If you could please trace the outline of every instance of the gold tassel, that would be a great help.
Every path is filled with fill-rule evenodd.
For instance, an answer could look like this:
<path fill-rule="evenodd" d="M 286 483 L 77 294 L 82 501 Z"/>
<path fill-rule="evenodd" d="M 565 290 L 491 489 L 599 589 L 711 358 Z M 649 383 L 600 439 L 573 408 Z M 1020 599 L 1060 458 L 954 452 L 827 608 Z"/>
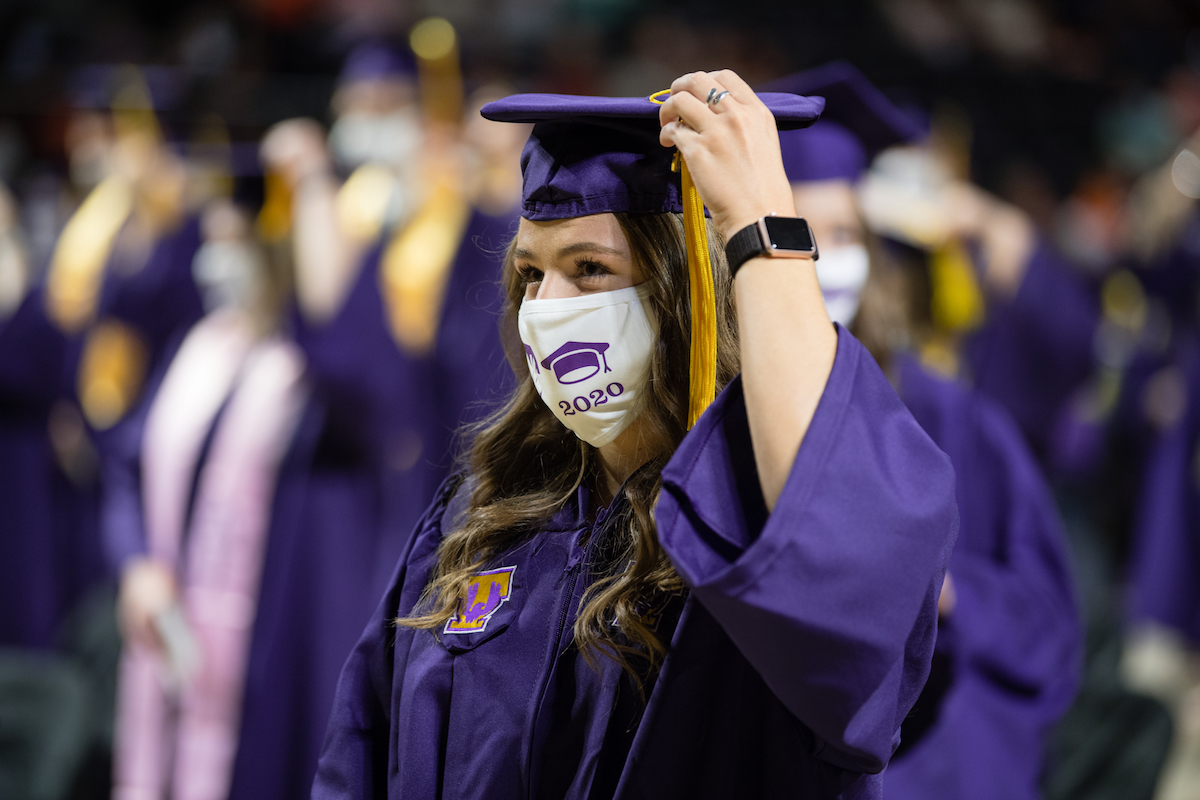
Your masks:
<path fill-rule="evenodd" d="M 451 23 L 444 18 L 431 17 L 422 20 L 415 25 L 410 34 L 410 46 L 417 58 L 421 100 L 426 119 L 436 122 L 458 125 L 462 119 L 464 104 L 464 88 L 456 32 Z"/>
<path fill-rule="evenodd" d="M 154 110 L 152 97 L 143 74 L 139 68 L 131 64 L 125 64 L 118 72 L 115 78 L 117 89 L 111 108 L 115 134 L 118 139 L 138 138 L 143 137 L 151 144 L 157 145 L 163 141 L 162 130 Z"/>
<path fill-rule="evenodd" d="M 708 246 L 707 229 L 702 202 L 692 181 L 685 160 L 677 153 L 676 158 L 682 179 L 685 233 L 688 256 L 692 331 L 691 342 L 688 429 L 692 428 L 715 397 L 716 347 L 716 317 L 713 275 Z"/>
<path fill-rule="evenodd" d="M 118 234 L 133 209 L 133 191 L 126 182 L 116 177 L 108 177 L 95 187 L 65 226 L 54 249 L 47 278 L 46 299 L 48 313 L 58 326 L 68 332 L 76 332 L 90 321 L 95 311 L 104 271 Z"/>
<path fill-rule="evenodd" d="M 436 338 L 447 282 L 470 217 L 470 207 L 461 193 L 444 181 L 433 186 L 429 196 L 409 225 L 393 238 L 384 252 L 381 276 L 391 330 L 398 343 L 409 352 L 420 355 L 430 351 Z"/>
<path fill-rule="evenodd" d="M 930 261 L 931 293 L 931 317 L 937 327 L 953 333 L 964 333 L 973 330 L 982 323 L 984 315 L 984 300 L 974 272 L 970 257 L 963 245 L 958 240 L 949 240 L 933 252 Z"/>
<path fill-rule="evenodd" d="M 260 236 L 267 244 L 277 244 L 287 237 L 291 230 L 292 194 L 287 182 L 281 174 L 269 170 L 264 176 L 264 200 L 257 218 L 256 225 Z"/>
<path fill-rule="evenodd" d="M 145 375 L 148 355 L 146 346 L 135 330 L 120 321 L 108 319 L 96 325 L 89 333 L 83 351 L 78 374 L 78 388 L 82 410 L 89 423 L 97 430 L 106 430 L 120 420 L 131 408 L 140 393 Z"/>

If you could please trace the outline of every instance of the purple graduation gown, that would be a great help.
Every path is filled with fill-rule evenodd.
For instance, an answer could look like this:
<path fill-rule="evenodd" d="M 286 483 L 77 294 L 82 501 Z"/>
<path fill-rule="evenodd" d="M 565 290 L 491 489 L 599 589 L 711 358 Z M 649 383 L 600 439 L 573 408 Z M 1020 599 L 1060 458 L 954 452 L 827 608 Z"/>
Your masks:
<path fill-rule="evenodd" d="M 49 415 L 56 402 L 73 402 L 84 336 L 63 333 L 46 313 L 44 283 L 33 288 L 12 317 L 0 324 L 0 506 L 6 510 L 0 517 L 0 644 L 39 647 L 50 647 L 61 624 L 79 600 L 107 576 L 113 563 L 105 558 L 100 531 L 106 492 L 103 487 L 115 450 L 123 447 L 128 435 L 124 421 L 93 436 L 100 461 L 101 481 L 81 485 L 71 482 L 57 465 L 48 434 Z M 158 370 L 179 338 L 202 314 L 201 300 L 191 275 L 192 260 L 199 245 L 199 222 L 193 217 L 155 243 L 142 265 L 132 268 L 115 253 L 107 265 L 97 300 L 96 319 L 115 318 L 135 329 L 148 349 L 148 375 Z"/>
<path fill-rule="evenodd" d="M 0 510 L 0 646 L 47 648 L 53 646 L 59 625 L 88 589 L 105 573 L 95 526 L 96 488 L 94 482 L 76 484 L 59 467 L 48 432 L 52 407 L 68 398 L 68 339 L 46 316 L 43 287 L 35 286 L 9 318 L 0 322 Z"/>
<path fill-rule="evenodd" d="M 1036 800 L 1047 732 L 1072 702 L 1080 678 L 1083 632 L 1073 590 L 1066 540 L 1052 496 L 1019 431 L 999 407 L 959 385 L 930 375 L 913 358 L 898 359 L 899 393 L 911 413 L 954 465 L 960 521 L 959 535 L 948 566 L 958 602 L 951 616 L 940 624 L 936 651 L 949 659 L 949 684 L 932 712 L 936 719 L 919 740 L 890 763 L 884 779 L 888 800 L 989 800 Z"/>
<path fill-rule="evenodd" d="M 1200 474 L 1197 470 L 1200 456 L 1200 343 L 1192 338 L 1178 355 L 1187 377 L 1188 407 L 1182 418 L 1159 437 L 1150 448 L 1144 473 L 1131 546 L 1129 570 L 1129 614 L 1134 622 L 1152 622 L 1172 628 L 1185 637 L 1193 647 L 1200 647 Z"/>
<path fill-rule="evenodd" d="M 107 266 L 97 306 L 97 319 L 116 319 L 134 329 L 148 350 L 146 377 L 136 402 L 126 415 L 108 430 L 93 434 L 100 458 L 102 489 L 100 515 L 101 538 L 112 573 L 118 575 L 127 557 L 144 551 L 144 535 L 140 520 L 141 512 L 136 467 L 140 454 L 141 432 L 154 392 L 187 332 L 204 316 L 203 300 L 193 277 L 192 264 L 201 244 L 200 221 L 195 215 L 155 243 L 142 267 L 135 269 L 121 263 L 121 254 L 115 254 Z M 79 356 L 78 351 L 71 366 L 73 382 Z M 78 336 L 75 347 L 82 348 L 83 338 Z"/>
<path fill-rule="evenodd" d="M 305 353 L 317 395 L 326 407 L 328 439 L 345 466 L 353 468 L 369 488 L 373 525 L 386 532 L 371 577 L 372 606 L 382 593 L 410 532 L 453 463 L 454 433 L 462 423 L 476 420 L 505 396 L 512 381 L 498 336 L 499 316 L 504 300 L 500 282 L 500 253 L 515 232 L 516 214 L 493 216 L 475 210 L 470 219 L 450 273 L 434 350 L 419 357 L 402 350 L 392 336 L 380 283 L 384 240 L 365 254 L 363 264 L 342 308 L 331 321 L 316 327 L 296 318 L 296 338 Z"/>
<path fill-rule="evenodd" d="M 313 396 L 279 476 L 248 669 L 243 717 L 229 800 L 281 800 L 309 794 L 341 668 L 385 587 L 392 569 L 428 499 L 450 469 L 451 430 L 493 403 L 507 384 L 496 378 L 504 367 L 497 333 L 501 303 L 499 251 L 516 217 L 493 217 L 475 212 L 451 270 L 434 355 L 417 360 L 402 353 L 391 338 L 379 289 L 379 248 L 369 255 L 342 311 L 320 330 L 301 328 L 297 336 L 307 355 Z"/>
<path fill-rule="evenodd" d="M 589 523 L 584 490 L 523 544 L 494 559 L 488 597 L 472 616 L 475 632 L 436 635 L 396 627 L 391 620 L 412 610 L 430 574 L 443 533 L 454 515 L 451 480 L 422 518 L 388 590 L 343 670 L 313 798 L 698 797 L 881 797 L 881 772 L 898 742 L 900 725 L 925 681 L 935 638 L 937 595 L 958 524 L 951 465 L 905 409 L 869 354 L 841 329 L 834 368 L 780 499 L 768 515 L 758 485 L 740 379 L 726 388 L 685 439 L 663 472 L 664 485 L 656 513 L 661 540 L 691 591 L 660 615 L 660 629 L 671 645 L 644 707 L 618 666 L 601 657 L 599 672 L 589 668 L 571 643 L 572 627 L 596 547 L 603 542 L 606 513 Z"/>
<path fill-rule="evenodd" d="M 983 394 L 997 401 L 1013 418 L 1042 462 L 1062 460 L 1063 456 L 1054 452 L 1056 427 L 1072 422 L 1062 417 L 1070 412 L 1068 401 L 1093 370 L 1093 339 L 1099 319 L 1098 303 L 1087 282 L 1046 243 L 1039 241 L 1030 257 L 1030 262 L 1017 294 L 1010 300 L 989 304 L 986 323 L 967 340 L 966 356 L 974 386 Z"/>

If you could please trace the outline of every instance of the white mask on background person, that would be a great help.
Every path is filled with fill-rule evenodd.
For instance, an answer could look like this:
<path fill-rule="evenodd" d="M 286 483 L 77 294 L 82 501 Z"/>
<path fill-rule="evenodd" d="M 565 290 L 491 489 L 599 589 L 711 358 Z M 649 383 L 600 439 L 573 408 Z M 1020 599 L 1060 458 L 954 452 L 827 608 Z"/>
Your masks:
<path fill-rule="evenodd" d="M 862 291 L 869 273 L 869 256 L 866 247 L 860 243 L 821 249 L 820 256 L 815 263 L 816 272 L 826 308 L 831 320 L 844 327 L 849 326 L 855 318 L 859 305 Z"/>
<path fill-rule="evenodd" d="M 338 161 L 346 168 L 353 169 L 367 163 L 379 163 L 391 165 L 402 165 L 418 150 L 422 134 L 419 115 L 415 108 L 402 109 L 386 114 L 374 114 L 358 112 L 348 112 L 339 116 L 330 130 L 329 144 Z"/>
<path fill-rule="evenodd" d="M 194 279 L 201 291 L 204 307 L 207 312 L 225 308 L 236 308 L 242 310 L 251 310 L 262 294 L 261 277 L 265 268 L 261 255 L 251 243 L 237 240 L 212 240 L 204 243 L 195 254 L 192 267 Z"/>
<path fill-rule="evenodd" d="M 645 283 L 634 287 L 561 299 L 525 299 L 519 311 L 518 326 L 531 375 L 540 397 L 562 423 L 584 441 L 597 448 L 611 442 L 631 424 L 640 410 L 639 402 L 648 380 L 650 359 L 658 332 L 658 321 L 648 300 L 651 291 Z"/>

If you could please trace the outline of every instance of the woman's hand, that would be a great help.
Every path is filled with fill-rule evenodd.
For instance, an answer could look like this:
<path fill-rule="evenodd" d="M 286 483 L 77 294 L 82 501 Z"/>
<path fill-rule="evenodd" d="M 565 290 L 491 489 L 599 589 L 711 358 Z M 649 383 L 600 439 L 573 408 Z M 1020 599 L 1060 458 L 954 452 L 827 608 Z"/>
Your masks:
<path fill-rule="evenodd" d="M 660 108 L 661 140 L 663 146 L 676 146 L 686 161 L 693 180 L 719 231 L 727 238 L 759 218 L 773 213 L 783 216 L 796 216 L 790 187 L 783 167 L 777 129 L 773 114 L 742 79 L 731 70 L 697 72 L 682 76 L 671 85 L 671 97 Z M 729 92 L 713 105 L 706 102 L 711 93 L 714 97 Z"/>
<path fill-rule="evenodd" d="M 136 642 L 161 654 L 165 649 L 154 621 L 174 605 L 178 596 L 177 586 L 173 573 L 159 561 L 146 557 L 139 557 L 132 560 L 124 569 L 120 583 L 118 602 L 118 621 L 125 641 Z"/>
<path fill-rule="evenodd" d="M 938 615 L 940 619 L 947 619 L 952 616 L 956 606 L 956 602 L 957 598 L 955 588 L 949 570 L 945 575 L 943 584 L 939 595 L 938 604 Z"/>
<path fill-rule="evenodd" d="M 333 166 L 327 150 L 325 133 L 321 125 L 312 119 L 298 118 L 283 121 L 271 127 L 264 136 L 260 149 L 261 160 L 268 169 L 281 175 L 293 190 L 310 175 L 333 175 Z"/>

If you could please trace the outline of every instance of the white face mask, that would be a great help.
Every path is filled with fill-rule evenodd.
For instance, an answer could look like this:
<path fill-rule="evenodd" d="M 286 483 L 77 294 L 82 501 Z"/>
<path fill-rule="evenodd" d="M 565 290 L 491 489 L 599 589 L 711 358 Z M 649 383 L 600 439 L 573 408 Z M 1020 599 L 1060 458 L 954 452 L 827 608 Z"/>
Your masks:
<path fill-rule="evenodd" d="M 253 246 L 245 242 L 224 240 L 207 241 L 201 246 L 194 257 L 192 268 L 194 278 L 201 291 L 205 309 L 210 312 L 223 308 L 233 307 L 244 310 L 251 309 L 258 300 L 262 290 L 261 281 L 264 268 L 261 256 Z"/>
<path fill-rule="evenodd" d="M 869 273 L 869 258 L 866 246 L 854 243 L 821 250 L 819 259 L 815 262 L 816 272 L 826 307 L 832 321 L 844 327 L 850 325 L 857 313 L 863 288 Z"/>
<path fill-rule="evenodd" d="M 419 116 L 415 109 L 404 109 L 382 115 L 357 112 L 350 112 L 340 115 L 330 130 L 329 139 L 330 145 L 340 163 L 351 170 L 366 163 L 378 163 L 397 166 L 404 164 L 419 147 L 422 135 Z"/>
<path fill-rule="evenodd" d="M 612 442 L 637 416 L 639 401 L 648 378 L 650 358 L 658 332 L 658 322 L 649 301 L 650 291 L 646 283 L 634 287 L 562 299 L 524 300 L 519 311 L 518 328 L 525 349 L 528 366 L 539 394 L 558 419 L 582 440 L 597 448 Z"/>

